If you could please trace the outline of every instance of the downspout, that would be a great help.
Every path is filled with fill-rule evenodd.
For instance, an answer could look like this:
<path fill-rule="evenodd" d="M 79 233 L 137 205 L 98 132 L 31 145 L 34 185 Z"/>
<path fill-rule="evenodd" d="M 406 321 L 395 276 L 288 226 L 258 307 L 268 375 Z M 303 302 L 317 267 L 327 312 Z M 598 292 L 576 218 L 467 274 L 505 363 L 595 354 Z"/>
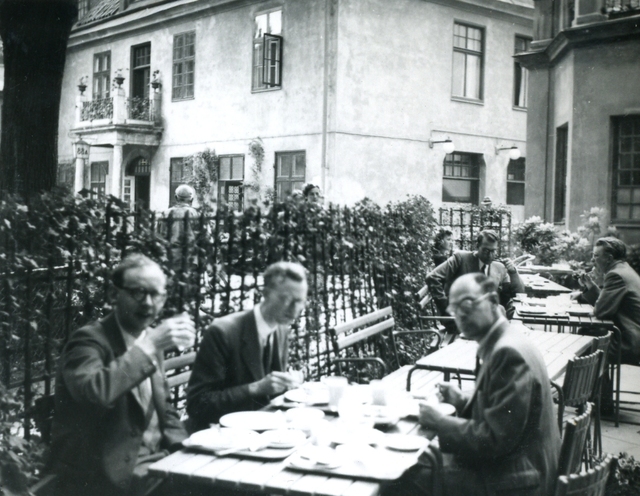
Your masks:
<path fill-rule="evenodd" d="M 551 103 L 552 99 L 551 90 L 552 86 L 551 82 L 552 70 L 552 66 L 549 64 L 548 71 L 548 86 L 547 93 L 548 97 L 547 108 L 547 117 L 546 128 L 547 128 L 545 144 L 545 160 L 544 183 L 543 209 L 545 222 L 548 222 L 547 211 L 548 198 L 549 194 L 548 187 L 549 165 L 549 157 L 550 139 L 552 129 L 550 129 L 551 123 Z M 553 220 L 553 211 L 551 217 Z"/>
<path fill-rule="evenodd" d="M 328 94 L 329 90 L 329 52 L 330 20 L 331 0 L 325 0 L 325 15 L 324 38 L 323 89 L 322 132 L 321 169 L 321 189 L 326 194 L 327 157 L 328 137 L 328 102 L 329 98 Z"/>

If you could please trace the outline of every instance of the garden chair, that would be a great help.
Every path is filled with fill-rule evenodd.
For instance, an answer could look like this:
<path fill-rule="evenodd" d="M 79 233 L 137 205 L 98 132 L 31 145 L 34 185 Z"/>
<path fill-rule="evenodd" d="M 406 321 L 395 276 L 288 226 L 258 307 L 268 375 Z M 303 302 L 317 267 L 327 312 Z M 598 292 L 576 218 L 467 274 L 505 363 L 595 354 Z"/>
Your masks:
<path fill-rule="evenodd" d="M 563 475 L 559 475 L 555 491 L 555 496 L 604 496 L 606 485 L 611 470 L 613 457 L 607 454 L 606 458 L 599 463 L 593 468 L 579 474 Z"/>
<path fill-rule="evenodd" d="M 455 319 L 451 316 L 438 316 L 438 312 L 433 301 L 428 285 L 424 285 L 416 294 L 416 303 L 418 318 L 422 328 L 426 330 L 433 330 L 442 335 L 441 346 L 445 346 L 454 340 L 457 335 L 457 331 L 452 331 L 455 327 Z"/>
<path fill-rule="evenodd" d="M 593 408 L 591 403 L 587 403 L 583 413 L 568 420 L 565 425 L 558 467 L 558 471 L 559 475 L 567 476 L 574 473 L 578 473 L 585 457 L 585 449 L 591 421 L 591 416 Z"/>
<path fill-rule="evenodd" d="M 603 353 L 599 368 L 595 386 L 591 399 L 595 406 L 594 423 L 594 439 L 593 444 L 594 454 L 601 455 L 602 451 L 601 418 L 600 408 L 601 404 L 601 392 L 607 365 L 607 358 L 613 332 L 609 331 L 605 336 L 594 337 L 594 351 L 600 350 Z M 616 364 L 611 364 L 614 368 Z"/>

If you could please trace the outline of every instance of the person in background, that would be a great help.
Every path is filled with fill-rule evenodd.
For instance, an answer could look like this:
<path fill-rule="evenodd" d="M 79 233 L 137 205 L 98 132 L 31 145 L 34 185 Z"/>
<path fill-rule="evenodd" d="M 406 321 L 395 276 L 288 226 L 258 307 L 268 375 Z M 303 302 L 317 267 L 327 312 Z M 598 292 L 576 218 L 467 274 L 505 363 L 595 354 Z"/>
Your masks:
<path fill-rule="evenodd" d="M 247 410 L 257 410 L 268 404 L 270 398 L 302 383 L 302 373 L 287 371 L 290 326 L 305 307 L 308 287 L 304 268 L 299 264 L 288 262 L 278 262 L 269 266 L 264 273 L 264 297 L 260 304 L 249 310 L 234 313 L 218 319 L 205 331 L 194 365 L 187 393 L 187 409 L 193 430 L 201 430 L 218 421 L 224 414 Z"/>
<path fill-rule="evenodd" d="M 192 256 L 195 237 L 191 223 L 196 221 L 198 216 L 197 210 L 192 205 L 195 195 L 195 190 L 190 186 L 186 184 L 181 184 L 176 188 L 175 193 L 176 204 L 167 210 L 165 215 L 168 229 L 168 239 L 170 246 L 172 260 L 174 267 L 178 268 L 182 267 L 182 261 L 183 255 L 187 254 L 187 259 L 191 259 L 187 269 L 193 262 L 194 257 Z"/>
<path fill-rule="evenodd" d="M 451 254 L 452 248 L 452 231 L 447 228 L 441 228 L 436 235 L 434 240 L 432 256 L 434 266 L 438 266 L 447 260 Z"/>
<path fill-rule="evenodd" d="M 311 183 L 307 183 L 303 189 L 303 195 L 306 201 L 311 203 L 322 204 L 322 197 L 320 189 L 317 185 Z"/>
<path fill-rule="evenodd" d="M 104 318 L 80 328 L 71 335 L 62 352 L 55 387 L 55 410 L 52 428 L 52 467 L 57 476 L 59 496 L 136 496 L 146 494 L 161 481 L 148 477 L 148 466 L 179 447 L 187 435 L 177 413 L 169 403 L 169 392 L 163 370 L 164 351 L 172 348 L 193 346 L 195 335 L 194 323 L 185 313 L 155 323 L 164 305 L 166 296 L 166 278 L 160 266 L 142 254 L 130 254 L 113 271 L 110 295 L 114 303 L 113 311 Z"/>
<path fill-rule="evenodd" d="M 478 234 L 476 250 L 472 252 L 466 251 L 457 251 L 443 263 L 438 266 L 427 275 L 427 281 L 433 299 L 442 315 L 447 315 L 446 310 L 448 303 L 447 295 L 451 286 L 456 279 L 465 274 L 477 272 L 483 273 L 489 277 L 496 283 L 501 304 L 505 310 L 507 318 L 511 319 L 515 311 L 512 299 L 516 293 L 525 293 L 524 285 L 513 262 L 507 259 L 496 260 L 499 244 L 499 238 L 496 232 L 491 230 L 483 230 Z"/>
<path fill-rule="evenodd" d="M 479 366 L 474 392 L 466 393 L 451 383 L 441 383 L 438 388 L 441 400 L 456 407 L 457 417 L 443 415 L 439 409 L 427 403 L 420 404 L 419 423 L 437 435 L 443 456 L 443 465 L 440 475 L 446 496 L 524 496 L 548 496 L 553 494 L 556 481 L 561 442 L 545 362 L 538 350 L 520 331 L 509 323 L 499 309 L 497 286 L 492 279 L 482 274 L 465 274 L 452 283 L 448 311 L 455 316 L 456 323 L 464 337 L 478 342 L 477 358 Z M 421 459 L 402 478 L 388 487 L 387 494 L 407 496 L 430 494 L 433 473 L 428 461 Z"/>

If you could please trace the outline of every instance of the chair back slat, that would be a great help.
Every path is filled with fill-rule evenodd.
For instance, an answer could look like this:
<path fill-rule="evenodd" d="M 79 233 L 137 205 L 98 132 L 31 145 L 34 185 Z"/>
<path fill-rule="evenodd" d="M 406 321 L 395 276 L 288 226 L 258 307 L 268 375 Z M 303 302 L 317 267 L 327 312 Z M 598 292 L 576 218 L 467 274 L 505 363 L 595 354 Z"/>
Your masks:
<path fill-rule="evenodd" d="M 392 315 L 392 307 L 390 306 L 370 313 L 334 327 L 333 330 L 337 336 L 339 336 L 355 329 L 365 326 L 370 323 L 377 321 L 385 317 Z"/>
<path fill-rule="evenodd" d="M 568 475 L 579 472 L 584 452 L 587 435 L 589 431 L 592 411 L 592 403 L 587 403 L 584 413 L 567 421 L 565 427 L 559 461 L 559 467 L 558 471 L 559 475 Z"/>
<path fill-rule="evenodd" d="M 559 476 L 556 486 L 555 496 L 604 496 L 607 482 L 611 468 L 613 459 L 610 454 L 593 468 L 579 474 L 563 475 Z"/>
<path fill-rule="evenodd" d="M 344 350 L 344 349 L 366 340 L 370 337 L 381 333 L 395 325 L 395 321 L 393 317 L 379 323 L 361 330 L 357 332 L 344 337 L 337 340 L 338 350 Z"/>
<path fill-rule="evenodd" d="M 577 406 L 582 405 L 587 402 L 592 395 L 598 375 L 602 353 L 601 349 L 584 357 L 575 357 L 568 362 L 567 368 L 563 385 L 564 401 L 566 406 Z"/>

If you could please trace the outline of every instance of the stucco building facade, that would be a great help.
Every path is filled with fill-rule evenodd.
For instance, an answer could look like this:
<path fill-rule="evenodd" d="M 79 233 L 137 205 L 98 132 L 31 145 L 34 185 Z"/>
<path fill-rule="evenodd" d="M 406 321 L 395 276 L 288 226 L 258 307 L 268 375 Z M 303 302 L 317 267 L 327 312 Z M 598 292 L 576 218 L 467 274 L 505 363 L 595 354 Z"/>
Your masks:
<path fill-rule="evenodd" d="M 640 84 L 640 3 L 615 0 L 535 0 L 534 35 L 531 51 L 517 57 L 529 70 L 529 101 L 527 141 L 526 202 L 525 206 L 526 216 L 539 215 L 563 228 L 574 230 L 581 224 L 580 214 L 592 207 L 605 207 L 609 215 L 608 221 L 617 227 L 623 239 L 630 243 L 640 242 Z"/>
<path fill-rule="evenodd" d="M 516 218 L 524 216 L 524 176 L 526 151 L 527 73 L 512 57 L 529 46 L 533 25 L 532 0 L 177 0 L 169 2 L 109 0 L 86 0 L 69 42 L 61 105 L 59 156 L 71 172 L 75 189 L 92 188 L 133 202 L 140 200 L 159 210 L 166 208 L 183 173 L 181 159 L 209 148 L 220 156 L 218 199 L 238 206 L 273 191 L 278 198 L 307 182 L 320 184 L 327 202 L 352 203 L 366 196 L 378 202 L 401 199 L 407 194 L 422 194 L 436 205 L 458 202 L 478 203 L 487 195 L 496 203 L 513 203 Z M 259 138 L 265 159 L 259 172 L 249 148 Z M 510 147 L 516 147 L 522 158 L 510 161 Z M 444 140 L 452 140 L 455 152 L 447 155 Z M 258 183 L 260 192 L 245 186 Z M 79 83 L 87 87 L 80 96 Z M 125 78 L 120 86 L 114 77 Z"/>

